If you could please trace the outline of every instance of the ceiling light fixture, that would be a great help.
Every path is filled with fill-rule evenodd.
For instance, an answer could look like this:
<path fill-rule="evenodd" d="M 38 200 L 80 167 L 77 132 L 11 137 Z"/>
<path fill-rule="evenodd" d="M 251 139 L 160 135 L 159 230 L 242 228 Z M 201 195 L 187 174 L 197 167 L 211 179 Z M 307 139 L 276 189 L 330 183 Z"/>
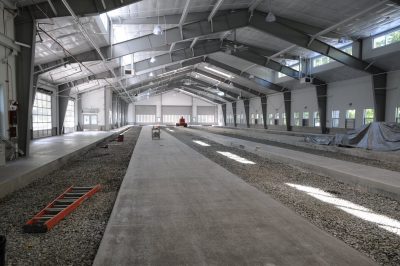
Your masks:
<path fill-rule="evenodd" d="M 155 35 L 161 35 L 163 34 L 163 30 L 162 29 L 159 21 L 160 19 L 159 14 L 159 10 L 158 1 L 156 2 L 157 8 L 158 20 L 158 24 L 154 26 L 153 33 Z"/>
<path fill-rule="evenodd" d="M 228 74 L 223 72 L 207 66 L 205 66 L 205 69 L 209 70 L 213 72 L 223 76 L 229 79 L 233 78 L 232 77 L 232 76 Z"/>
<path fill-rule="evenodd" d="M 222 96 L 224 96 L 226 94 L 222 91 L 218 90 L 217 95 Z"/>
<path fill-rule="evenodd" d="M 276 16 L 273 14 L 271 4 L 272 4 L 272 0 L 269 0 L 268 3 L 268 10 L 269 10 L 265 20 L 267 23 L 271 23 L 276 21 Z"/>
<path fill-rule="evenodd" d="M 152 63 L 156 62 L 156 58 L 154 56 L 150 58 L 150 63 Z"/>
<path fill-rule="evenodd" d="M 149 77 L 153 77 L 154 76 L 153 72 L 150 72 Z"/>
<path fill-rule="evenodd" d="M 162 35 L 163 33 L 163 29 L 162 31 L 161 25 L 158 24 L 154 26 L 153 33 L 155 35 Z"/>

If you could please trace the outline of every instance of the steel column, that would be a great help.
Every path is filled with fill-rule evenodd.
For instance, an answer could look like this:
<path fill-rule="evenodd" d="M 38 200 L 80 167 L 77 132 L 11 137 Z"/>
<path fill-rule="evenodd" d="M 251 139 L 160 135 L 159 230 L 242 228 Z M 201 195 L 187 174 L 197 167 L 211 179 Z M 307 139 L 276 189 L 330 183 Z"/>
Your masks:
<path fill-rule="evenodd" d="M 69 97 L 71 89 L 71 87 L 67 84 L 63 84 L 65 85 L 58 86 L 58 90 L 59 110 L 59 125 L 58 130 L 59 128 L 59 135 L 64 134 L 64 129 L 63 124 L 64 126 L 65 117 L 68 105 Z"/>
<path fill-rule="evenodd" d="M 244 101 L 243 99 L 245 113 L 246 119 L 246 123 L 248 128 L 250 128 L 250 123 L 249 119 L 250 117 L 249 113 L 250 107 L 250 101 L 249 99 L 245 99 Z"/>
<path fill-rule="evenodd" d="M 234 126 L 237 127 L 237 121 L 236 117 L 237 113 L 237 102 L 232 102 L 233 117 L 234 121 Z"/>
<path fill-rule="evenodd" d="M 30 14 L 26 14 L 25 18 L 20 16 L 15 22 L 15 37 L 18 42 L 29 44 L 31 48 L 23 46 L 21 47 L 21 51 L 16 57 L 16 84 L 17 100 L 19 105 L 17 113 L 18 115 L 18 148 L 24 152 L 25 156 L 29 156 L 29 147 L 31 136 L 31 119 L 34 96 L 34 92 L 33 83 L 34 79 L 33 75 L 34 71 L 34 58 L 36 39 L 36 22 L 31 18 Z"/>
<path fill-rule="evenodd" d="M 228 125 L 227 124 L 226 119 L 227 119 L 226 114 L 226 107 L 227 109 L 226 104 L 223 104 L 221 105 L 223 118 L 224 126 Z"/>
<path fill-rule="evenodd" d="M 264 128 L 266 129 L 268 128 L 267 125 L 267 96 L 262 96 L 261 99 L 261 103 L 263 118 L 263 122 L 262 120 Z"/>
<path fill-rule="evenodd" d="M 316 90 L 318 106 L 320 121 L 321 133 L 323 134 L 328 134 L 326 122 L 327 120 L 327 90 L 328 86 L 326 84 L 316 85 Z"/>
<path fill-rule="evenodd" d="M 386 98 L 387 90 L 386 92 L 387 82 L 387 74 L 381 74 L 379 75 L 374 75 L 372 76 L 373 86 L 374 104 L 375 112 L 375 121 L 380 122 L 384 122 L 386 118 L 385 113 L 386 115 Z"/>
<path fill-rule="evenodd" d="M 284 99 L 285 110 L 286 120 L 286 125 L 287 131 L 291 131 L 292 130 L 291 121 L 291 97 L 291 91 L 287 91 L 283 93 Z"/>

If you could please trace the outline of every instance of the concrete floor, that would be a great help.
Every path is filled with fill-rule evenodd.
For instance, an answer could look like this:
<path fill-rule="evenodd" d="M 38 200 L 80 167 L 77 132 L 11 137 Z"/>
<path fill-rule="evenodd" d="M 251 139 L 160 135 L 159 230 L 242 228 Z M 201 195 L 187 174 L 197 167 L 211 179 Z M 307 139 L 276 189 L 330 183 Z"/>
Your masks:
<path fill-rule="evenodd" d="M 143 129 L 137 144 L 96 257 L 93 265 L 375 265 L 370 260 L 342 242 L 322 231 L 264 193 L 249 185 L 239 178 L 163 131 L 161 140 L 151 140 L 149 127 Z"/>
<path fill-rule="evenodd" d="M 5 167 L 0 167 L 0 198 L 30 183 L 34 178 L 45 174 L 59 166 L 66 160 L 79 152 L 92 146 L 115 133 L 115 131 L 105 132 L 96 131 L 98 132 L 77 132 L 61 136 L 57 136 L 33 140 L 30 145 L 30 155 L 29 157 L 10 162 L 9 161 Z"/>

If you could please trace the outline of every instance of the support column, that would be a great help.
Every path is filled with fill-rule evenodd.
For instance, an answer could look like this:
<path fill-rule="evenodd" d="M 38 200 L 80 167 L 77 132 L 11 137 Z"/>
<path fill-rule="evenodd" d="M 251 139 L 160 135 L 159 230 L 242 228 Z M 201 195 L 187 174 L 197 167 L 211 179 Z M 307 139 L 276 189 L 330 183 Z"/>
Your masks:
<path fill-rule="evenodd" d="M 15 37 L 16 41 L 29 45 L 30 45 L 30 48 L 21 45 L 21 50 L 16 57 L 16 88 L 17 100 L 19 104 L 17 113 L 18 117 L 18 148 L 24 152 L 25 156 L 29 156 L 29 147 L 31 136 L 31 121 L 32 109 L 34 98 L 33 80 L 34 64 L 34 57 L 36 38 L 36 25 L 34 20 L 25 12 L 26 15 L 15 20 Z"/>
<path fill-rule="evenodd" d="M 287 131 L 291 131 L 292 130 L 291 121 L 291 91 L 286 91 L 282 94 L 284 94 L 284 101 L 285 109 L 286 121 L 286 125 Z"/>
<path fill-rule="evenodd" d="M 222 109 L 223 121 L 225 127 L 227 125 L 226 120 L 227 119 L 226 116 L 226 104 L 223 104 L 221 105 Z"/>
<path fill-rule="evenodd" d="M 373 92 L 374 98 L 375 120 L 375 121 L 380 122 L 384 122 L 386 118 L 386 93 L 387 79 L 387 75 L 385 72 L 384 74 L 374 75 L 372 77 L 373 83 L 373 87 L 374 91 Z"/>
<path fill-rule="evenodd" d="M 247 128 L 250 128 L 250 124 L 249 117 L 250 119 L 249 113 L 250 101 L 249 99 L 245 99 L 244 101 L 243 99 L 245 114 L 246 118 L 246 122 Z"/>
<path fill-rule="evenodd" d="M 263 118 L 263 122 L 262 120 L 264 128 L 265 129 L 269 128 L 267 126 L 267 97 L 266 95 L 261 97 L 261 103 Z"/>
<path fill-rule="evenodd" d="M 234 121 L 234 126 L 237 127 L 237 120 L 236 122 L 237 118 L 237 102 L 232 102 L 233 117 Z"/>
<path fill-rule="evenodd" d="M 317 85 L 316 87 L 316 91 L 318 104 L 318 108 L 319 112 L 320 120 L 321 133 L 323 134 L 327 134 L 327 128 L 326 124 L 327 118 L 327 85 L 325 84 L 321 85 Z"/>
<path fill-rule="evenodd" d="M 64 84 L 59 86 L 58 85 L 58 90 L 59 110 L 59 123 L 58 127 L 59 131 L 59 135 L 64 134 L 64 131 L 63 126 L 67 109 L 68 105 L 69 97 L 71 89 L 69 85 L 70 84 Z"/>

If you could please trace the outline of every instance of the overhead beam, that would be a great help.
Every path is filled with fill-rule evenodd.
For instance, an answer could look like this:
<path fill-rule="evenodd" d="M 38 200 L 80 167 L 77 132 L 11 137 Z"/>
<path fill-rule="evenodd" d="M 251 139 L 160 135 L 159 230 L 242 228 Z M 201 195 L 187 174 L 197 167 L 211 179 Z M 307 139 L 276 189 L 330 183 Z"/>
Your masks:
<path fill-rule="evenodd" d="M 186 19 L 190 9 L 190 5 L 192 0 L 186 0 L 186 2 L 182 13 L 179 20 L 178 24 L 181 26 L 185 23 Z"/>
<path fill-rule="evenodd" d="M 385 71 L 345 52 L 317 39 L 311 41 L 310 36 L 298 30 L 280 23 L 280 18 L 277 18 L 277 22 L 269 23 L 264 22 L 266 14 L 258 11 L 256 11 L 250 21 L 250 26 L 284 40 L 290 42 L 299 46 L 329 57 L 345 65 L 355 69 L 375 75 L 385 73 Z"/>
<path fill-rule="evenodd" d="M 222 4 L 224 0 L 217 0 L 217 3 L 215 4 L 208 17 L 208 21 L 212 21 L 213 18 L 216 14 L 218 10 Z"/>
<path fill-rule="evenodd" d="M 218 86 L 218 84 L 211 84 L 211 82 L 207 80 L 208 81 L 204 81 L 200 79 L 195 77 L 196 76 L 192 74 L 190 77 L 192 79 L 197 83 L 209 88 L 215 87 L 219 90 L 223 92 L 227 95 L 232 98 L 237 99 L 240 95 L 231 91 L 229 91 L 225 89 Z M 197 73 L 197 71 L 196 71 L 193 73 Z"/>
<path fill-rule="evenodd" d="M 206 62 L 210 63 L 210 64 L 220 68 L 225 69 L 225 70 L 243 77 L 253 81 L 259 85 L 267 89 L 280 92 L 285 90 L 285 88 L 279 85 L 273 83 L 264 79 L 262 79 L 258 77 L 254 77 L 250 79 L 251 74 L 246 72 L 242 72 L 242 71 L 226 64 L 219 61 L 217 61 L 208 57 L 207 59 L 206 57 Z M 258 92 L 254 91 L 254 92 L 250 92 L 254 94 L 260 96 L 266 93 L 262 92 Z"/>
<path fill-rule="evenodd" d="M 86 16 L 95 15 L 111 11 L 115 9 L 135 3 L 142 0 L 125 0 L 121 1 L 105 0 L 82 0 L 78 1 L 72 0 L 67 1 L 74 11 L 78 16 Z M 62 2 L 62 0 L 52 0 L 51 2 L 47 1 L 39 3 L 35 3 L 31 5 L 23 7 L 21 14 L 23 15 L 30 12 L 35 19 L 41 19 L 70 16 L 69 11 L 65 7 Z"/>
<path fill-rule="evenodd" d="M 212 74 L 211 73 L 200 69 L 196 69 L 197 72 L 201 74 L 205 75 L 218 81 L 222 83 L 224 83 L 228 85 L 232 85 L 232 86 L 237 88 L 243 91 L 245 91 L 252 94 L 256 96 L 260 96 L 265 95 L 265 93 L 247 87 L 236 82 L 231 79 L 222 78 L 222 77 Z M 214 65 L 213 62 L 212 65 Z"/>

